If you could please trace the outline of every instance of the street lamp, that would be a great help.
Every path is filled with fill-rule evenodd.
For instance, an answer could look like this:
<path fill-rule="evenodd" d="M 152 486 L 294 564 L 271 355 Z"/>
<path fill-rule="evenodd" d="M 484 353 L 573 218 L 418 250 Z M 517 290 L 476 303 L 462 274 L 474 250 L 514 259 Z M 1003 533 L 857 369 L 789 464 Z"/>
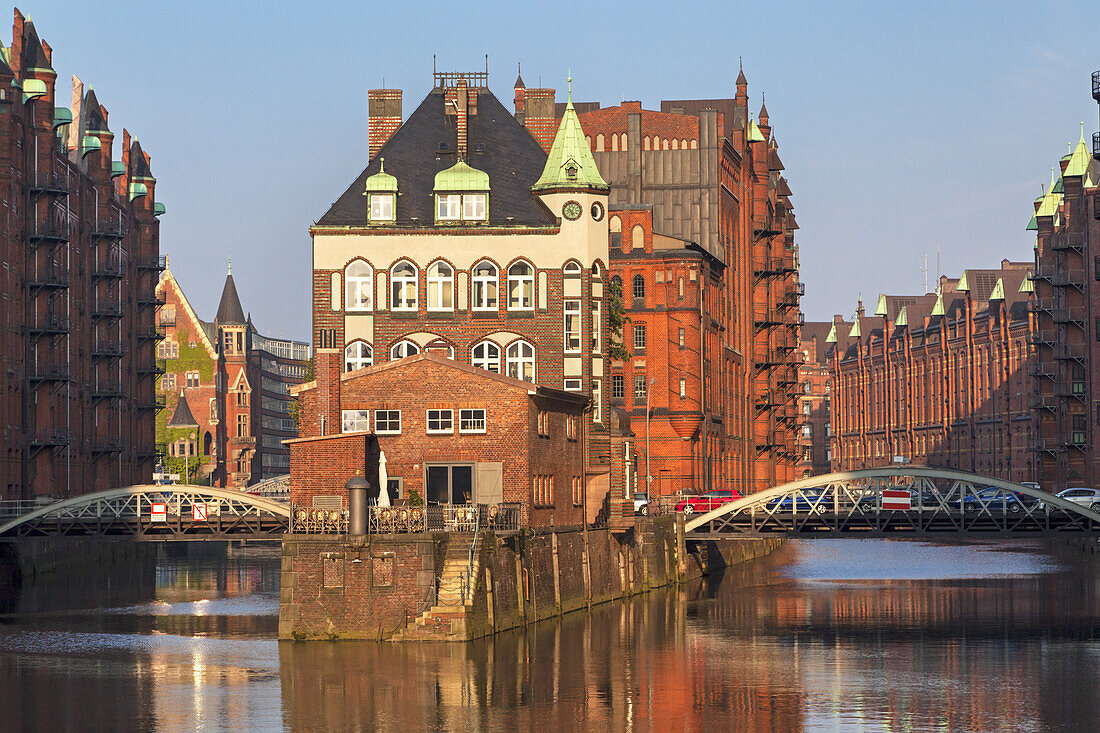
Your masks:
<path fill-rule="evenodd" d="M 648 382 L 646 398 L 646 409 L 647 407 L 646 421 L 646 499 L 650 497 L 652 477 L 650 467 L 650 398 L 653 386 L 657 380 L 657 377 L 653 377 Z"/>

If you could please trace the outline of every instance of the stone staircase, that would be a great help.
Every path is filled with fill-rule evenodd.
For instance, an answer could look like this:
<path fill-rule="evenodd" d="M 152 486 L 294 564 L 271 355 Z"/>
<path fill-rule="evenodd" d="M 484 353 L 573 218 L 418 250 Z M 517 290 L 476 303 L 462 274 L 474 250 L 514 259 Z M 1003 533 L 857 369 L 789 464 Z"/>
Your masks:
<path fill-rule="evenodd" d="M 393 641 L 428 640 L 465 640 L 467 608 L 472 605 L 476 589 L 476 582 L 467 582 L 466 577 L 470 569 L 469 558 L 470 548 L 474 545 L 474 559 L 471 577 L 477 579 L 480 571 L 480 539 L 475 543 L 474 534 L 453 534 L 450 540 L 439 579 L 435 602 L 429 609 L 410 622 L 405 629 L 394 635 Z"/>

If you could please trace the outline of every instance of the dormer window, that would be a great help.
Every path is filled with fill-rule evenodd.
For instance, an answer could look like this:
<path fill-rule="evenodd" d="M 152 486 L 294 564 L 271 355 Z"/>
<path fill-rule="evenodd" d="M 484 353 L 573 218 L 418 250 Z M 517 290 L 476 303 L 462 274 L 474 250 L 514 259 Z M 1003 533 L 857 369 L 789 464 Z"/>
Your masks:
<path fill-rule="evenodd" d="M 370 205 L 370 220 L 372 223 L 377 222 L 390 222 L 394 221 L 394 194 L 390 193 L 372 193 L 369 195 Z"/>
<path fill-rule="evenodd" d="M 457 194 L 441 194 L 437 196 L 437 219 L 441 221 L 448 221 L 459 220 L 461 217 L 461 195 Z"/>
<path fill-rule="evenodd" d="M 436 223 L 453 222 L 486 222 L 488 218 L 488 196 L 490 189 L 488 176 L 485 172 L 471 167 L 462 160 L 455 165 L 436 174 L 434 189 L 436 200 Z"/>
<path fill-rule="evenodd" d="M 463 214 L 463 220 L 481 221 L 486 219 L 486 194 L 467 194 L 462 196 Z"/>
<path fill-rule="evenodd" d="M 575 164 L 571 162 L 565 168 L 566 175 L 568 179 L 572 180 L 576 179 L 578 170 Z"/>

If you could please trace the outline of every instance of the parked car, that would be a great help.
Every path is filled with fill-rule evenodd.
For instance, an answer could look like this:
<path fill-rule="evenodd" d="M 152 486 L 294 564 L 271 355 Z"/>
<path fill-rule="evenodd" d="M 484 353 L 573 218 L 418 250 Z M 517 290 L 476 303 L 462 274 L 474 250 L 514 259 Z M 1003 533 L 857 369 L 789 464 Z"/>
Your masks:
<path fill-rule="evenodd" d="M 634 508 L 635 514 L 639 514 L 648 516 L 649 512 L 649 496 L 645 493 L 640 492 L 633 495 Z"/>
<path fill-rule="evenodd" d="M 677 503 L 675 508 L 677 512 L 683 512 L 686 516 L 698 512 L 709 512 L 725 504 L 738 500 L 742 498 L 739 492 L 735 490 L 713 490 L 697 496 L 689 496 Z"/>
<path fill-rule="evenodd" d="M 997 487 L 988 487 L 966 496 L 961 501 L 961 509 L 965 512 L 975 512 L 980 511 L 985 507 L 991 512 L 1005 512 L 1018 513 L 1028 506 L 1039 504 L 1039 499 L 1019 493 L 1014 491 Z"/>
<path fill-rule="evenodd" d="M 825 489 L 805 489 L 800 495 L 790 495 L 772 500 L 767 505 L 767 510 L 785 512 L 822 513 L 832 509 L 832 495 Z"/>
<path fill-rule="evenodd" d="M 1087 488 L 1067 488 L 1062 491 L 1057 493 L 1056 496 L 1081 506 L 1095 510 L 1100 509 L 1100 490 Z"/>

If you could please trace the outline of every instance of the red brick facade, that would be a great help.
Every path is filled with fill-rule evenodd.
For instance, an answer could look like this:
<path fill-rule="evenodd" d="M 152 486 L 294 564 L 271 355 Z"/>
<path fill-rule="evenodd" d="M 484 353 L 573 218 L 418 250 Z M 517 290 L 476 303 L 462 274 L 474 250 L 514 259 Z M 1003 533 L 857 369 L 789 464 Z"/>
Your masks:
<path fill-rule="evenodd" d="M 829 357 L 829 345 L 826 340 L 832 324 L 828 322 L 808 323 L 802 325 L 799 344 L 798 355 L 802 362 L 799 369 L 799 442 L 801 454 L 797 464 L 798 477 L 824 474 L 832 471 L 831 420 L 832 379 Z"/>
<path fill-rule="evenodd" d="M 324 401 L 330 405 L 326 425 L 340 415 L 335 429 L 355 427 L 342 422 L 351 410 L 365 413 L 364 430 L 375 433 L 380 449 L 385 453 L 389 478 L 400 480 L 402 494 L 434 500 L 425 483 L 429 466 L 467 466 L 472 470 L 472 503 L 485 504 L 512 502 L 521 504 L 523 523 L 537 526 L 581 524 L 584 503 L 582 476 L 584 463 L 583 425 L 588 399 L 579 395 L 535 386 L 427 352 L 347 373 L 333 380 L 329 370 L 315 382 L 296 388 L 304 415 L 320 415 Z M 354 432 L 290 440 L 292 501 L 308 506 L 317 494 L 344 496 L 345 481 L 366 464 L 363 434 Z M 451 410 L 449 428 L 432 430 L 428 423 L 428 410 Z M 464 424 L 462 410 L 483 411 L 484 424 Z M 302 425 L 304 435 L 315 436 L 320 424 L 312 419 Z M 388 411 L 386 428 L 379 425 L 379 411 Z M 393 431 L 395 412 L 398 429 Z M 326 355 L 318 354 L 319 365 Z"/>
<path fill-rule="evenodd" d="M 0 58 L 0 202 L 4 224 L 0 229 L 0 403 L 0 499 L 59 498 L 150 481 L 157 452 L 154 444 L 155 396 L 155 287 L 160 266 L 157 216 L 164 210 L 155 200 L 156 181 L 149 170 L 149 158 L 124 129 L 119 162 L 113 159 L 115 135 L 108 129 L 106 108 L 76 79 L 73 110 L 59 106 L 51 48 L 39 39 L 33 25 L 16 10 L 9 64 Z"/>
<path fill-rule="evenodd" d="M 849 325 L 838 319 L 827 339 L 835 345 L 832 353 L 834 461 L 840 471 L 888 464 L 896 457 L 915 463 L 956 468 L 1013 481 L 1048 481 L 1037 470 L 1034 451 L 1035 433 L 1032 417 L 1030 320 L 1028 305 L 1030 263 L 1003 262 L 999 270 L 967 270 L 961 279 L 941 277 L 938 293 L 919 296 L 880 296 L 874 317 L 865 314 L 861 305 L 855 321 Z"/>

